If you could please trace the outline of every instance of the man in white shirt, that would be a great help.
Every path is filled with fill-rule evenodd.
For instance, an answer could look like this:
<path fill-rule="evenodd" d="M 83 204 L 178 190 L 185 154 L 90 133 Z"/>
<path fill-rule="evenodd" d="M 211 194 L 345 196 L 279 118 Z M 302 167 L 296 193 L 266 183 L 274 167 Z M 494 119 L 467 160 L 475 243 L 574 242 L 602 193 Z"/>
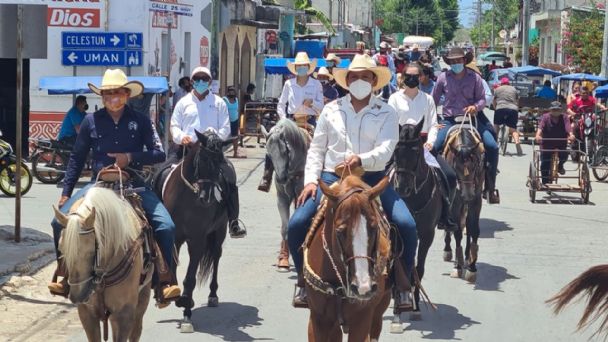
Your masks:
<path fill-rule="evenodd" d="M 229 115 L 226 104 L 222 98 L 212 93 L 210 87 L 212 77 L 208 68 L 198 66 L 192 71 L 191 76 L 193 90 L 182 98 L 176 105 L 171 120 L 170 128 L 174 143 L 180 146 L 170 160 L 174 162 L 180 159 L 184 153 L 184 149 L 198 141 L 195 131 L 201 132 L 212 131 L 225 141 L 230 138 L 230 124 Z M 225 157 L 219 166 L 229 188 L 225 190 L 228 213 L 230 235 L 234 238 L 240 238 L 246 236 L 246 230 L 238 224 L 239 211 L 238 188 L 236 184 L 236 176 L 233 165 Z"/>
<path fill-rule="evenodd" d="M 362 178 L 370 186 L 377 184 L 385 175 L 386 164 L 390 159 L 398 139 L 398 118 L 392 108 L 372 95 L 372 91 L 380 89 L 388 83 L 391 77 L 390 70 L 385 67 L 377 67 L 369 55 L 356 55 L 348 69 L 334 69 L 334 77 L 339 85 L 350 91 L 350 95 L 338 99 L 326 105 L 320 116 L 307 156 L 304 179 L 305 187 L 297 200 L 297 208 L 288 225 L 288 243 L 298 274 L 298 290 L 294 299 L 294 306 L 299 307 L 306 306 L 306 296 L 302 271 L 303 261 L 301 248 L 321 197 L 321 191 L 316 190 L 318 178 L 329 185 L 339 180 L 335 172 L 336 166 L 343 164 L 353 168 L 361 166 L 366 171 Z M 415 222 L 406 205 L 390 185 L 380 196 L 383 207 L 390 221 L 396 225 L 404 242 L 405 250 L 403 255 L 407 274 L 411 276 L 417 244 L 417 236 Z M 411 308 L 411 300 L 408 293 L 401 293 L 397 305 L 402 308 Z"/>
<path fill-rule="evenodd" d="M 420 77 L 423 73 L 422 66 L 416 62 L 408 65 L 402 76 L 403 84 L 403 89 L 389 97 L 388 103 L 396 112 L 399 119 L 399 125 L 412 124 L 417 124 L 422 120 L 424 120 L 421 136 L 426 136 L 426 141 L 424 146 L 425 159 L 430 166 L 439 168 L 442 172 L 438 173 L 443 177 L 443 189 L 442 193 L 443 203 L 440 223 L 438 228 L 453 231 L 458 228 L 454 220 L 450 217 L 451 197 L 456 187 L 457 179 L 456 173 L 440 154 L 436 158 L 430 153 L 437 137 L 438 129 L 438 123 L 435 103 L 431 95 L 425 93 L 419 89 Z"/>

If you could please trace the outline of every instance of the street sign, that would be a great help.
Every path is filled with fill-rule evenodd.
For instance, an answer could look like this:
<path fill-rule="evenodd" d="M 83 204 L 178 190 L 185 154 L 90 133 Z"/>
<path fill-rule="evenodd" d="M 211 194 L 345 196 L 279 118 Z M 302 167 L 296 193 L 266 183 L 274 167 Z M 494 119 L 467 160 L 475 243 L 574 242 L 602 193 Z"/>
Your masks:
<path fill-rule="evenodd" d="M 68 66 L 141 66 L 143 61 L 142 51 L 130 50 L 76 50 L 64 49 L 62 52 L 62 64 Z"/>
<path fill-rule="evenodd" d="M 116 50 L 130 49 L 141 50 L 143 47 L 143 34 L 140 32 L 64 32 L 62 34 L 62 49 L 118 49 Z"/>
<path fill-rule="evenodd" d="M 499 34 L 500 38 L 504 38 L 502 39 L 506 38 L 507 34 L 507 31 L 503 29 L 504 30 L 499 31 Z"/>
<path fill-rule="evenodd" d="M 170 12 L 176 14 L 176 15 L 193 16 L 193 6 L 185 4 L 169 3 L 151 0 L 150 3 L 149 10 L 153 11 L 164 12 Z"/>

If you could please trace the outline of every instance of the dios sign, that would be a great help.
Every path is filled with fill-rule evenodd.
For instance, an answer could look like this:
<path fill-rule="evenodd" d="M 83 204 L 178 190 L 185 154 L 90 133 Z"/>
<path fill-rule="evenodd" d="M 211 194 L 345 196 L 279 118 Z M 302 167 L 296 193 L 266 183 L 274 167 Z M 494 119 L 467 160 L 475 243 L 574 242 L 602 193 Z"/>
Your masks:
<path fill-rule="evenodd" d="M 100 27 L 100 9 L 88 8 L 54 8 L 48 7 L 47 18 L 48 26 L 65 27 L 75 27 L 98 28 Z"/>

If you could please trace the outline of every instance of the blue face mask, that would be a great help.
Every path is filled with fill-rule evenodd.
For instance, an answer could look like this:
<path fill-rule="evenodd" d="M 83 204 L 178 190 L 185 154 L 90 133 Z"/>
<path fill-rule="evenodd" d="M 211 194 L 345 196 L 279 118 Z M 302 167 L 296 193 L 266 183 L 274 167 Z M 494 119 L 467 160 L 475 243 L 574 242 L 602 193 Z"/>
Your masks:
<path fill-rule="evenodd" d="M 296 67 L 297 76 L 306 76 L 308 75 L 309 67 L 307 66 L 300 66 Z"/>
<path fill-rule="evenodd" d="M 464 69 L 464 64 L 460 63 L 456 64 L 454 64 L 450 65 L 450 70 L 456 74 L 457 74 L 463 71 Z"/>
<path fill-rule="evenodd" d="M 326 63 L 326 67 L 330 68 L 335 66 L 335 62 L 333 61 L 327 61 Z"/>
<path fill-rule="evenodd" d="M 196 91 L 198 93 L 202 95 L 203 93 L 209 89 L 209 82 L 205 82 L 201 80 L 199 80 L 194 82 L 194 88 Z"/>

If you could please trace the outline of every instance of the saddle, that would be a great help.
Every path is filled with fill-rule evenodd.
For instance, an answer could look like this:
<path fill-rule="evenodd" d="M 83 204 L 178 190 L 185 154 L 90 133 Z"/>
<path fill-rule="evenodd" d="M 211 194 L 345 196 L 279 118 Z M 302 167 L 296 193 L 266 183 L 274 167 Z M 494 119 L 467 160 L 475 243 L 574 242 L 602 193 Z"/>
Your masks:
<path fill-rule="evenodd" d="M 446 135 L 446 139 L 443 152 L 443 156 L 446 157 L 449 150 L 449 147 L 452 142 L 458 135 L 457 133 L 461 130 L 468 130 L 472 133 L 473 137 L 481 150 L 482 154 L 485 152 L 485 148 L 483 144 L 481 136 L 478 131 L 473 125 L 467 124 L 457 124 L 450 127 Z"/>

